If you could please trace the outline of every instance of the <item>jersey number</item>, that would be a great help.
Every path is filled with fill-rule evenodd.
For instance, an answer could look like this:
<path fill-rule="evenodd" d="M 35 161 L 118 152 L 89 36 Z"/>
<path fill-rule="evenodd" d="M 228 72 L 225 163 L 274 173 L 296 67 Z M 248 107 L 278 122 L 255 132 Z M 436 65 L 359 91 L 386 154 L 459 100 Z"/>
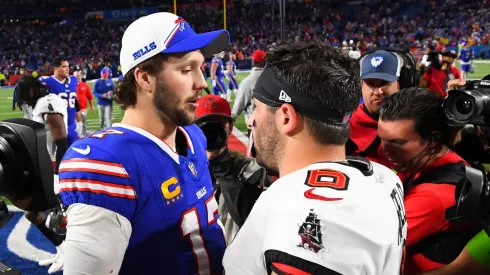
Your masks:
<path fill-rule="evenodd" d="M 197 274 L 201 275 L 210 274 L 210 268 L 211 266 L 208 252 L 205 246 L 205 241 L 202 233 L 199 214 L 196 208 L 193 207 L 182 214 L 179 224 L 180 224 L 181 237 L 189 239 L 197 266 Z M 207 226 L 209 226 L 216 222 L 215 216 L 218 212 L 218 204 L 212 195 L 205 203 L 206 204 Z"/>
<path fill-rule="evenodd" d="M 59 93 L 58 96 L 66 101 L 69 108 L 75 108 L 75 102 L 77 97 L 76 93 L 69 93 L 69 96 L 67 93 L 63 92 L 64 93 Z"/>
<path fill-rule="evenodd" d="M 311 187 L 325 187 L 341 191 L 344 191 L 348 189 L 349 177 L 343 173 L 339 171 L 328 169 L 322 169 L 318 170 L 312 170 L 308 171 L 307 179 L 305 184 Z"/>

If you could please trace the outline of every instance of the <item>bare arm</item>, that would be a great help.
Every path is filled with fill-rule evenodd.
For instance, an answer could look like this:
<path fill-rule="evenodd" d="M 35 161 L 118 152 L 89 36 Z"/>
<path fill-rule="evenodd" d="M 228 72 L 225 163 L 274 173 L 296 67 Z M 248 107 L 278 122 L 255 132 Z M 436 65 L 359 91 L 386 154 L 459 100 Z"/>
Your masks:
<path fill-rule="evenodd" d="M 211 76 L 212 80 L 216 80 L 217 76 L 216 78 L 216 72 L 219 65 L 217 64 L 219 63 L 213 62 L 211 66 Z"/>
<path fill-rule="evenodd" d="M 63 116 L 60 114 L 46 114 L 46 121 L 47 121 L 50 132 L 53 138 L 53 140 L 61 139 L 62 138 L 66 138 L 66 131 L 64 123 Z"/>
<path fill-rule="evenodd" d="M 52 136 L 54 142 L 56 146 L 56 164 L 55 173 L 58 174 L 59 166 L 64 155 L 68 149 L 67 133 L 62 115 L 60 114 L 46 114 L 46 120 Z"/>

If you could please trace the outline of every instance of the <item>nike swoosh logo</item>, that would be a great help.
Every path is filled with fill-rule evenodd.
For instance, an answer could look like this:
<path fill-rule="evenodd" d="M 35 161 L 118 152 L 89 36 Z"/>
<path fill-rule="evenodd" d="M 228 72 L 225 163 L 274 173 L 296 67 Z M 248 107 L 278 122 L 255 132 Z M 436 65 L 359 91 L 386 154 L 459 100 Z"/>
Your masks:
<path fill-rule="evenodd" d="M 72 149 L 77 152 L 83 155 L 88 155 L 90 152 L 90 146 L 88 146 L 84 149 L 76 148 L 73 147 Z"/>
<path fill-rule="evenodd" d="M 306 198 L 311 199 L 325 201 L 338 201 L 344 199 L 342 198 L 331 198 L 316 194 L 313 193 L 313 190 L 315 190 L 315 188 L 310 188 L 312 189 L 306 190 L 304 194 Z"/>

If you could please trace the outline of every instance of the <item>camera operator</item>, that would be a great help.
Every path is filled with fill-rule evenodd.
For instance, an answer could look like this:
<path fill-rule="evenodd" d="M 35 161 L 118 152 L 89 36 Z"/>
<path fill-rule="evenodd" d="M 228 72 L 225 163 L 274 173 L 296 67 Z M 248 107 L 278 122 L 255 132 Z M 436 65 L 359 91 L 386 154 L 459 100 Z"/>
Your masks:
<path fill-rule="evenodd" d="M 430 67 L 432 60 L 433 62 L 434 57 L 438 58 L 438 53 L 437 55 L 436 48 L 438 47 L 438 43 L 437 40 L 434 40 L 427 44 L 424 55 L 422 56 L 421 61 L 417 64 L 420 69 L 420 70 L 425 71 L 425 69 Z"/>
<path fill-rule="evenodd" d="M 68 148 L 67 133 L 67 109 L 66 102 L 55 94 L 50 94 L 44 85 L 37 79 L 31 76 L 24 76 L 18 81 L 17 98 L 33 108 L 32 116 L 32 120 L 44 124 L 47 138 L 47 146 L 55 173 L 57 173 L 62 158 Z M 43 235 L 55 245 L 57 249 L 57 256 L 40 262 L 39 265 L 51 265 L 48 271 L 50 274 L 63 269 L 63 243 L 65 236 L 54 232 L 52 225 L 59 223 L 63 216 L 62 212 L 54 212 L 55 216 L 47 218 L 42 212 L 25 210 L 25 217 L 39 229 Z M 29 203 L 29 200 L 23 201 L 12 201 L 21 208 Z"/>
<path fill-rule="evenodd" d="M 257 164 L 256 160 L 245 156 L 238 152 L 231 152 L 227 145 L 228 137 L 232 131 L 234 124 L 231 115 L 230 106 L 227 100 L 215 95 L 208 95 L 203 97 L 199 101 L 199 106 L 196 110 L 196 124 L 201 128 L 207 139 L 207 155 L 210 162 L 210 167 L 216 182 L 215 187 L 216 192 L 215 196 L 218 202 L 219 217 L 224 226 L 225 231 L 228 243 L 232 241 L 250 212 L 255 202 L 260 195 L 264 187 L 270 185 L 265 169 Z"/>
<path fill-rule="evenodd" d="M 378 135 L 381 139 L 383 150 L 402 180 L 405 188 L 405 197 L 404 201 L 408 226 L 407 239 L 407 253 L 405 267 L 406 274 L 415 274 L 448 264 L 458 256 L 470 238 L 474 236 L 481 228 L 478 221 L 462 222 L 447 221 L 446 212 L 456 204 L 455 191 L 459 182 L 465 178 L 464 170 L 467 163 L 459 156 L 448 148 L 452 129 L 448 124 L 442 103 L 444 99 L 433 93 L 422 88 L 408 88 L 394 94 L 384 99 L 381 105 L 380 118 L 378 126 Z"/>
<path fill-rule="evenodd" d="M 426 69 L 424 74 L 420 81 L 420 86 L 425 87 L 430 91 L 432 91 L 438 94 L 443 98 L 447 97 L 448 83 L 451 80 L 458 79 L 462 79 L 461 74 L 457 68 L 452 65 L 457 55 L 454 51 L 449 51 L 447 52 L 433 52 L 428 54 L 433 57 L 431 57 L 431 62 L 430 66 Z"/>
<path fill-rule="evenodd" d="M 389 96 L 397 92 L 401 89 L 415 86 L 415 59 L 409 51 L 395 48 L 386 48 L 386 50 L 377 50 L 367 53 L 360 58 L 362 93 L 364 103 L 360 104 L 354 112 L 350 121 L 350 136 L 346 148 L 347 155 L 358 155 L 379 163 L 389 167 L 389 162 L 382 154 L 380 150 L 380 141 L 377 135 L 377 131 L 380 105 L 384 97 Z"/>

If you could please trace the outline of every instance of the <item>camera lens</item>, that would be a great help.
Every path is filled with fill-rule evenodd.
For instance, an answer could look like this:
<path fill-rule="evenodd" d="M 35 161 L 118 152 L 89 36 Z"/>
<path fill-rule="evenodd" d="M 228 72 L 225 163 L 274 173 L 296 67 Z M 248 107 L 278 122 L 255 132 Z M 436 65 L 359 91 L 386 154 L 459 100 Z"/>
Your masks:
<path fill-rule="evenodd" d="M 207 151 L 214 152 L 219 150 L 226 145 L 227 139 L 227 135 L 225 130 L 221 124 L 217 122 L 213 121 L 208 121 L 210 122 L 205 122 L 198 125 L 203 132 L 206 137 L 207 141 Z"/>
<path fill-rule="evenodd" d="M 473 109 L 473 105 L 471 101 L 465 98 L 458 98 L 456 102 L 456 108 L 457 112 L 463 115 L 466 115 L 470 114 Z"/>

